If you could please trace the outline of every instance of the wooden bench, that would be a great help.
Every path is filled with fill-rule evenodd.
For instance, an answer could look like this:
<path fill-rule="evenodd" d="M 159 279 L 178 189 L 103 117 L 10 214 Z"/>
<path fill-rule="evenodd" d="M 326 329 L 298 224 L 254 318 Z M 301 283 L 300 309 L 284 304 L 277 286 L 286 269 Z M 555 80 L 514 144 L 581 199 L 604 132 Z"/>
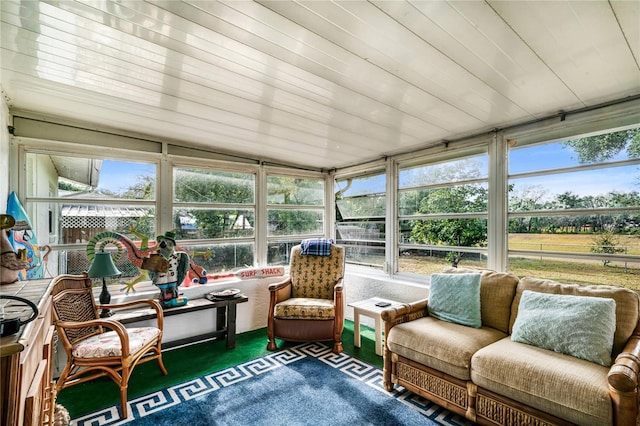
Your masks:
<path fill-rule="evenodd" d="M 209 300 L 205 298 L 190 299 L 186 305 L 172 308 L 166 308 L 163 312 L 165 318 L 186 313 L 216 308 L 216 316 L 215 327 L 212 332 L 173 341 L 163 344 L 163 348 L 169 348 L 213 338 L 219 339 L 226 338 L 226 347 L 230 349 L 234 348 L 236 344 L 236 304 L 248 302 L 248 297 L 241 294 L 231 298 Z M 153 319 L 157 316 L 152 308 L 140 308 L 140 309 L 117 310 L 111 318 L 118 320 L 124 324 Z"/>

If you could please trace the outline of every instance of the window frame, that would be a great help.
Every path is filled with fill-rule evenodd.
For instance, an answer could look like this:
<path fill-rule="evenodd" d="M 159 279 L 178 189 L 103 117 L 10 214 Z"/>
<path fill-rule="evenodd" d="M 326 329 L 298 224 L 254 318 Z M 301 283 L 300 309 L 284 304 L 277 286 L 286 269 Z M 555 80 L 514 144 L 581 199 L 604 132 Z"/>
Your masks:
<path fill-rule="evenodd" d="M 210 207 L 214 208 L 249 207 L 255 209 L 255 230 L 253 237 L 223 238 L 182 240 L 177 243 L 184 247 L 206 244 L 232 244 L 249 243 L 253 244 L 254 250 L 252 268 L 267 264 L 267 253 L 268 241 L 275 241 L 290 237 L 276 236 L 266 237 L 267 213 L 269 207 L 322 210 L 323 218 L 322 231 L 300 237 L 325 237 L 333 226 L 333 210 L 327 201 L 333 195 L 328 190 L 330 180 L 329 173 L 232 161 L 186 156 L 182 154 L 167 154 L 168 148 L 167 143 L 160 143 L 162 149 L 153 149 L 154 143 L 147 141 L 141 143 L 142 149 L 105 148 L 82 143 L 40 139 L 28 137 L 12 137 L 10 155 L 20 166 L 11 171 L 10 180 L 16 183 L 16 192 L 28 211 L 39 203 L 67 204 L 71 201 L 80 204 L 104 205 L 123 204 L 154 208 L 156 213 L 155 220 L 156 236 L 174 228 L 173 219 L 173 207 Z M 50 155 L 66 155 L 88 158 L 142 162 L 156 165 L 156 192 L 154 200 L 141 200 L 85 199 L 32 196 L 27 196 L 27 153 Z M 174 202 L 174 172 L 175 168 L 190 168 L 228 172 L 249 173 L 255 176 L 254 187 L 255 195 L 253 204 L 205 203 Z M 324 187 L 322 205 L 298 206 L 267 205 L 266 188 L 268 175 L 308 178 L 321 180 Z M 54 252 L 65 250 L 86 250 L 86 242 L 82 243 L 66 244 L 53 243 L 49 244 Z M 137 285 L 138 292 L 155 289 L 148 285 Z"/>
<path fill-rule="evenodd" d="M 424 151 L 424 155 L 418 156 L 412 156 L 406 159 L 395 161 L 395 174 L 397 181 L 395 195 L 399 201 L 401 192 L 424 189 L 432 189 L 482 183 L 487 185 L 487 210 L 483 212 L 435 213 L 408 215 L 399 213 L 400 206 L 399 202 L 395 203 L 393 210 L 396 218 L 395 223 L 394 234 L 399 236 L 394 248 L 393 258 L 395 275 L 413 280 L 422 275 L 411 272 L 400 271 L 399 254 L 401 250 L 435 250 L 439 251 L 456 250 L 458 246 L 404 243 L 400 241 L 400 230 L 402 221 L 411 220 L 450 219 L 485 219 L 487 223 L 487 247 L 462 247 L 465 253 L 471 253 L 484 254 L 487 258 L 487 265 L 489 261 L 490 246 L 492 242 L 489 237 L 491 224 L 489 220 L 493 193 L 491 183 L 491 158 L 490 145 L 495 139 L 494 135 L 481 138 L 475 138 L 469 141 L 449 149 L 448 143 L 443 147 L 437 147 Z M 487 164 L 487 177 L 462 179 L 451 182 L 441 182 L 430 184 L 415 185 L 408 187 L 400 188 L 400 174 L 402 170 L 423 166 L 441 164 L 481 156 L 486 156 Z"/>

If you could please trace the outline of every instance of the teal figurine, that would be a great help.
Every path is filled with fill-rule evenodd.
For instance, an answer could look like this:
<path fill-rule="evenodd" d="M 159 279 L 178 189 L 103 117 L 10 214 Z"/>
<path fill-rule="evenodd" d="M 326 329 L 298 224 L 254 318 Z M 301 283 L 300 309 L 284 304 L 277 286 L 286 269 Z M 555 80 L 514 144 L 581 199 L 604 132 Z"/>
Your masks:
<path fill-rule="evenodd" d="M 179 294 L 179 288 L 188 272 L 190 261 L 189 255 L 185 252 L 175 250 L 176 245 L 175 232 L 168 231 L 163 235 L 158 236 L 156 239 L 158 243 L 156 251 L 160 255 L 168 262 L 168 267 L 165 271 L 159 270 L 157 271 L 149 270 L 149 276 L 155 286 L 160 289 L 159 301 L 163 308 L 167 308 L 181 306 L 186 304 L 188 299 Z"/>

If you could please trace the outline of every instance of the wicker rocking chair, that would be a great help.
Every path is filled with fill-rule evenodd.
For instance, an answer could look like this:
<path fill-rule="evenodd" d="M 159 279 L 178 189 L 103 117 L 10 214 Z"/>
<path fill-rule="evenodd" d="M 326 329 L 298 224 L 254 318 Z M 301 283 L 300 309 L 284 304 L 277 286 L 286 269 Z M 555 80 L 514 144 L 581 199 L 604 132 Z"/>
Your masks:
<path fill-rule="evenodd" d="M 127 307 L 139 304 L 147 304 L 155 309 L 157 316 L 157 327 L 126 328 L 117 320 L 100 318 L 98 310 L 103 307 L 96 304 L 93 296 L 91 279 L 85 273 L 81 275 L 61 275 L 55 278 L 51 293 L 52 299 L 54 322 L 58 335 L 67 355 L 67 362 L 56 384 L 56 391 L 106 375 L 110 377 L 120 388 L 121 418 L 128 418 L 127 401 L 127 391 L 129 378 L 135 366 L 148 361 L 157 360 L 162 374 L 168 375 L 162 360 L 161 345 L 163 330 L 163 312 L 158 302 L 154 300 L 142 300 L 119 304 L 112 304 L 104 307 L 113 308 Z"/>

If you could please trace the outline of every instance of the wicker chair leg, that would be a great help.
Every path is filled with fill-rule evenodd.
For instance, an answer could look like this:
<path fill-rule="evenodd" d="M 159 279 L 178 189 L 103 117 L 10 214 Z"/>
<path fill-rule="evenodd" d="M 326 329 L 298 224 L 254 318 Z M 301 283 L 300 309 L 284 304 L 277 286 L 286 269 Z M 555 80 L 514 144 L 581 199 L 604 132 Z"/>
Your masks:
<path fill-rule="evenodd" d="M 120 386 L 120 394 L 121 414 L 121 418 L 125 420 L 128 416 L 127 397 L 128 386 L 129 385 L 125 384 Z"/>

